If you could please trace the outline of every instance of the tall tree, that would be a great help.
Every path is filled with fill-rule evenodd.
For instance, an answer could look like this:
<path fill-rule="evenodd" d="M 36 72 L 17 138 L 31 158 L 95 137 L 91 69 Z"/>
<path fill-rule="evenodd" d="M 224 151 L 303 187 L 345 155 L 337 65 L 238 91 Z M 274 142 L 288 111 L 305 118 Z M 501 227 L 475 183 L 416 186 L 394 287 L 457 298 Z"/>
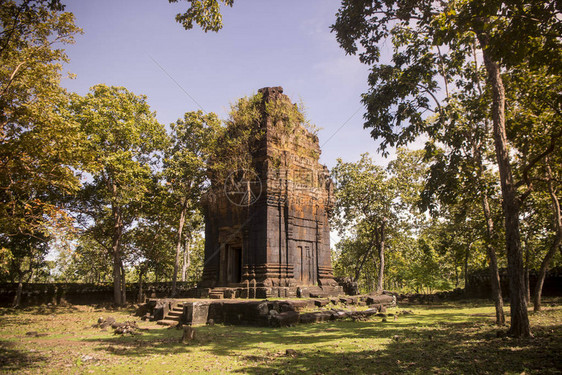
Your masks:
<path fill-rule="evenodd" d="M 503 325 L 505 321 L 498 263 L 496 249 L 501 243 L 496 226 L 494 211 L 494 205 L 497 189 L 494 183 L 497 178 L 488 169 L 482 160 L 482 145 L 485 140 L 476 141 L 478 130 L 470 131 L 471 127 L 464 127 L 460 124 L 452 128 L 456 134 L 456 140 L 460 146 L 448 150 L 448 152 L 436 150 L 432 147 L 428 147 L 433 162 L 426 187 L 423 193 L 425 207 L 435 204 L 431 201 L 438 201 L 441 208 L 445 207 L 450 212 L 460 212 L 463 221 L 470 220 L 476 220 L 481 222 L 481 227 L 485 228 L 483 238 L 488 258 L 491 284 L 491 294 L 494 301 L 496 312 L 496 324 Z M 476 206 L 477 201 L 480 208 L 480 214 L 475 214 Z M 459 218 L 449 218 L 450 221 L 457 221 Z"/>
<path fill-rule="evenodd" d="M 394 199 L 396 195 L 395 186 L 383 168 L 375 165 L 368 154 L 363 154 L 360 161 L 356 163 L 346 163 L 339 159 L 337 164 L 332 171 L 335 182 L 335 189 L 336 203 L 333 217 L 336 228 L 344 235 L 347 231 L 355 232 L 356 238 L 364 244 L 360 248 L 362 249 L 356 271 L 355 280 L 359 277 L 362 268 L 368 259 L 378 259 L 378 275 L 375 287 L 376 292 L 382 292 L 384 285 L 385 255 L 389 235 L 396 227 L 398 218 L 395 209 Z"/>
<path fill-rule="evenodd" d="M 79 196 L 78 205 L 83 222 L 92 222 L 86 232 L 112 255 L 113 263 L 114 301 L 118 306 L 125 303 L 123 238 L 126 231 L 142 214 L 143 201 L 153 179 L 153 170 L 158 160 L 157 153 L 163 149 L 167 141 L 167 137 L 164 127 L 158 123 L 153 112 L 151 112 L 144 96 L 137 96 L 124 88 L 95 85 L 85 97 L 73 96 L 73 108 L 77 120 L 88 137 L 87 147 L 96 155 L 96 168 L 90 169 L 91 179 L 85 185 Z"/>
<path fill-rule="evenodd" d="M 483 90 L 480 80 L 481 72 L 478 68 L 478 62 L 475 57 L 474 61 L 465 61 L 462 71 L 457 78 L 457 85 L 464 87 L 461 92 L 452 94 L 443 105 L 439 120 L 447 124 L 438 132 L 432 133 L 433 141 L 426 144 L 427 156 L 433 162 L 424 194 L 424 202 L 426 207 L 431 205 L 430 201 L 433 196 L 444 205 L 463 205 L 468 208 L 478 201 L 483 215 L 477 215 L 484 222 L 486 230 L 484 237 L 488 256 L 493 299 L 496 310 L 496 324 L 501 325 L 505 324 L 501 286 L 495 247 L 500 243 L 492 211 L 493 205 L 492 198 L 496 196 L 496 175 L 489 169 L 493 163 L 491 155 L 490 126 L 487 116 L 486 106 L 489 101 Z M 437 150 L 434 141 L 443 146 L 444 150 Z M 464 211 L 469 212 L 471 208 Z"/>
<path fill-rule="evenodd" d="M 561 75 L 550 72 L 548 68 L 530 69 L 530 64 L 526 63 L 511 69 L 505 80 L 508 88 L 508 100 L 511 105 L 507 112 L 507 130 L 518 152 L 516 156 L 518 186 L 526 186 L 526 195 L 549 196 L 551 212 L 543 216 L 541 222 L 544 229 L 552 232 L 552 239 L 547 239 L 551 244 L 550 249 L 545 256 L 539 270 L 539 277 L 534 293 L 534 310 L 540 310 L 540 297 L 545 276 L 549 266 L 562 241 L 562 224 L 560 210 L 560 192 L 558 187 L 562 170 L 562 85 Z M 541 200 L 531 199 L 533 203 Z"/>
<path fill-rule="evenodd" d="M 60 46 L 72 42 L 80 30 L 74 23 L 74 15 L 63 11 L 63 6 L 57 1 L 28 0 L 24 1 L 1 1 L 0 6 L 0 248 L 4 256 L 21 260 L 24 251 L 29 251 L 29 257 L 35 258 L 32 242 L 42 249 L 41 241 L 48 241 L 51 236 L 50 229 L 60 225 L 70 226 L 71 222 L 64 212 L 62 197 L 76 192 L 80 185 L 79 177 L 73 172 L 86 161 L 81 134 L 76 123 L 66 115 L 68 100 L 67 92 L 60 87 L 61 63 L 68 61 L 66 54 Z"/>
<path fill-rule="evenodd" d="M 176 292 L 176 285 L 180 263 L 182 250 L 184 246 L 188 247 L 193 236 L 192 231 L 200 227 L 199 202 L 208 182 L 206 163 L 209 157 L 220 128 L 220 121 L 214 113 L 206 114 L 199 111 L 186 113 L 183 119 L 179 119 L 176 123 L 171 124 L 171 145 L 165 156 L 163 173 L 169 193 L 168 199 L 172 208 L 172 216 L 176 225 L 177 231 L 175 260 L 172 281 L 172 297 Z M 183 249 L 187 260 L 188 249 Z M 184 233 L 187 224 L 188 232 Z"/>
<path fill-rule="evenodd" d="M 362 99 L 367 108 L 365 127 L 372 127 L 371 136 L 382 139 L 381 148 L 408 143 L 422 132 L 436 130 L 434 125 L 428 128 L 426 113 L 442 113 L 438 98 L 442 86 L 446 92 L 460 65 L 471 56 L 470 47 L 477 43 L 487 72 L 487 84 L 492 94 L 491 114 L 494 140 L 502 194 L 510 284 L 511 322 L 510 333 L 516 336 L 530 336 L 530 329 L 524 293 L 523 266 L 519 233 L 519 198 L 514 181 L 508 146 L 505 123 L 505 91 L 501 74 L 502 68 L 511 67 L 525 61 L 534 66 L 547 66 L 559 70 L 562 54 L 560 35 L 562 24 L 559 20 L 556 2 L 518 0 L 507 2 L 501 0 L 429 2 L 417 1 L 344 0 L 332 30 L 336 30 L 338 43 L 349 53 L 359 53 L 360 60 L 372 67 L 369 82 L 371 89 Z M 392 37 L 393 53 L 390 64 L 379 64 L 381 56 L 380 43 Z M 363 47 L 360 53 L 357 43 Z"/>
<path fill-rule="evenodd" d="M 156 276 L 171 274 L 174 266 L 174 253 L 173 255 L 175 235 L 174 229 L 170 219 L 171 216 L 167 200 L 169 195 L 166 189 L 156 182 L 152 187 L 155 191 L 151 193 L 152 197 L 146 200 L 146 207 L 143 207 L 143 216 L 137 222 L 134 228 L 129 231 L 126 236 L 126 241 L 129 245 L 133 260 L 131 263 L 136 269 L 138 274 L 139 294 L 138 299 L 141 303 L 144 297 L 142 289 L 144 280 L 147 279 L 150 273 Z"/>
<path fill-rule="evenodd" d="M 553 234 L 549 248 L 541 263 L 538 278 L 533 295 L 534 311 L 541 311 L 541 300 L 542 290 L 548 269 L 556 253 L 561 249 L 562 239 L 562 215 L 560 201 L 560 191 L 559 184 L 555 183 L 560 180 L 560 168 L 558 168 L 558 176 L 554 176 L 553 169 L 549 162 L 551 158 L 547 158 L 544 169 L 545 169 L 546 183 L 551 204 L 552 212 L 552 224 Z M 560 166 L 559 161 L 557 166 Z"/>

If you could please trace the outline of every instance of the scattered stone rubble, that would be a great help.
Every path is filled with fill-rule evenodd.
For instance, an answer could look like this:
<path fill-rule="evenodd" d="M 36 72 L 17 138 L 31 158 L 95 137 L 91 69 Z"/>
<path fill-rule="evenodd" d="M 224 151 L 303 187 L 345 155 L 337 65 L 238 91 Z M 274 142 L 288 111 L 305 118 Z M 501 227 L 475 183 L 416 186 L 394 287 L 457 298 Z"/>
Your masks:
<path fill-rule="evenodd" d="M 127 334 L 134 335 L 142 334 L 140 331 L 144 329 L 139 328 L 135 321 L 127 321 L 120 323 L 116 322 L 115 318 L 111 317 L 103 318 L 105 317 L 99 317 L 97 324 L 94 324 L 94 327 L 102 329 L 106 329 L 110 327 L 114 330 L 114 334 L 119 334 L 123 335 Z"/>

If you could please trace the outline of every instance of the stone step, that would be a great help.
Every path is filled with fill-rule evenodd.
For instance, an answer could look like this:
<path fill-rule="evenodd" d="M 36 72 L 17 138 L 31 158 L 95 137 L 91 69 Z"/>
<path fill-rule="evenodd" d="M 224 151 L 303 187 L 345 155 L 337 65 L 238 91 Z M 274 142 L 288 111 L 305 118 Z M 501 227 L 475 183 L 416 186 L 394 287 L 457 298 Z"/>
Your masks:
<path fill-rule="evenodd" d="M 183 312 L 178 312 L 172 311 L 167 314 L 168 319 L 169 318 L 178 318 L 183 315 Z"/>
<path fill-rule="evenodd" d="M 157 321 L 158 326 L 159 325 L 170 326 L 174 326 L 178 324 L 178 320 L 168 319 L 164 319 Z"/>

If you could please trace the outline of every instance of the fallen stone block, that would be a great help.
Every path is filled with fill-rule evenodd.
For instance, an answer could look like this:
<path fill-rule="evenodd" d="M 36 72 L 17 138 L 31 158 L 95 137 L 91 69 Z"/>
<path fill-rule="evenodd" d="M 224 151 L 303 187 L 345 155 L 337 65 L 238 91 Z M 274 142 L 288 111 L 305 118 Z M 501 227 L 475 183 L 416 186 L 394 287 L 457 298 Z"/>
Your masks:
<path fill-rule="evenodd" d="M 276 310 L 277 312 L 281 313 L 289 311 L 295 311 L 295 306 L 287 301 L 275 301 L 273 304 L 272 309 Z"/>
<path fill-rule="evenodd" d="M 114 324 L 116 321 L 114 317 L 109 317 L 105 318 L 101 317 L 99 318 L 98 319 L 98 327 L 103 329 Z"/>
<path fill-rule="evenodd" d="M 373 309 L 369 309 L 361 311 L 354 311 L 350 313 L 350 317 L 355 320 L 366 320 L 375 315 L 377 315 L 377 311 L 379 311 L 375 308 L 371 308 Z"/>
<path fill-rule="evenodd" d="M 331 320 L 336 320 L 343 319 L 349 317 L 349 312 L 344 310 L 331 310 L 330 312 L 331 316 Z"/>
<path fill-rule="evenodd" d="M 155 305 L 153 309 L 152 318 L 152 320 L 160 320 L 165 318 L 169 312 L 170 308 L 170 301 L 166 299 L 161 299 L 157 300 Z"/>
<path fill-rule="evenodd" d="M 294 325 L 298 323 L 299 319 L 299 313 L 295 311 L 287 311 L 274 315 L 272 315 L 270 319 L 270 325 L 274 327 L 285 327 Z"/>
<path fill-rule="evenodd" d="M 378 310 L 375 308 L 369 308 L 371 309 L 364 310 L 363 313 L 369 316 L 374 315 L 378 313 Z"/>
<path fill-rule="evenodd" d="M 269 306 L 267 302 L 263 302 L 259 304 L 258 304 L 257 308 L 258 314 L 262 316 L 264 315 L 268 315 L 269 311 Z"/>
<path fill-rule="evenodd" d="M 183 309 L 182 322 L 192 325 L 202 325 L 206 324 L 209 318 L 209 302 L 200 302 L 191 302 L 185 303 Z"/>
<path fill-rule="evenodd" d="M 318 312 L 313 312 L 300 314 L 299 321 L 299 323 L 305 324 L 321 322 L 331 320 L 332 314 L 331 312 L 327 311 L 320 311 Z"/>
<path fill-rule="evenodd" d="M 371 295 L 367 297 L 366 301 L 367 305 L 374 305 L 372 304 L 387 306 L 393 306 L 395 303 L 395 297 L 391 295 L 387 295 L 383 294 L 381 295 Z"/>
<path fill-rule="evenodd" d="M 314 300 L 314 305 L 318 307 L 322 307 L 326 306 L 329 302 L 329 300 L 325 299 L 316 299 L 318 300 Z"/>
<path fill-rule="evenodd" d="M 292 300 L 288 302 L 293 306 L 293 311 L 295 311 L 299 312 L 305 309 L 314 307 L 314 301 L 312 300 Z"/>

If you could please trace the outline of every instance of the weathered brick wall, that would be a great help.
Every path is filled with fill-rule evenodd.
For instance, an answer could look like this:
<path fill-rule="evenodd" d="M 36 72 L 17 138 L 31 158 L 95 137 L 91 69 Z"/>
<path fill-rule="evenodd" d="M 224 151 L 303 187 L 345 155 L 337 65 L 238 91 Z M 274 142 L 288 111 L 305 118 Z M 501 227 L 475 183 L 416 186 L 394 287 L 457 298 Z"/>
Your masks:
<path fill-rule="evenodd" d="M 467 287 L 465 289 L 465 295 L 469 298 L 491 298 L 491 289 L 490 278 L 488 268 L 470 273 L 469 275 Z M 548 273 L 544 283 L 542 295 L 545 296 L 562 296 L 562 267 L 551 269 Z M 508 279 L 506 269 L 500 271 L 502 293 L 504 297 L 509 297 L 509 292 Z M 537 279 L 538 273 L 534 271 L 531 271 L 529 277 L 530 289 L 532 295 Z"/>
<path fill-rule="evenodd" d="M 108 283 L 104 284 L 60 283 L 23 283 L 21 306 L 30 306 L 50 303 L 59 304 L 66 302 L 73 304 L 100 304 L 113 302 L 113 285 Z M 151 297 L 162 298 L 170 295 L 172 282 L 162 282 L 160 283 L 153 283 L 143 284 L 143 293 L 147 298 Z M 17 289 L 17 284 L 8 283 L 4 283 L 0 285 L 0 306 L 6 307 L 12 305 Z M 179 282 L 177 285 L 178 290 L 177 297 L 195 297 L 194 285 L 190 283 L 185 283 Z M 127 300 L 130 302 L 136 302 L 138 297 L 138 284 L 130 282 L 127 286 Z"/>

